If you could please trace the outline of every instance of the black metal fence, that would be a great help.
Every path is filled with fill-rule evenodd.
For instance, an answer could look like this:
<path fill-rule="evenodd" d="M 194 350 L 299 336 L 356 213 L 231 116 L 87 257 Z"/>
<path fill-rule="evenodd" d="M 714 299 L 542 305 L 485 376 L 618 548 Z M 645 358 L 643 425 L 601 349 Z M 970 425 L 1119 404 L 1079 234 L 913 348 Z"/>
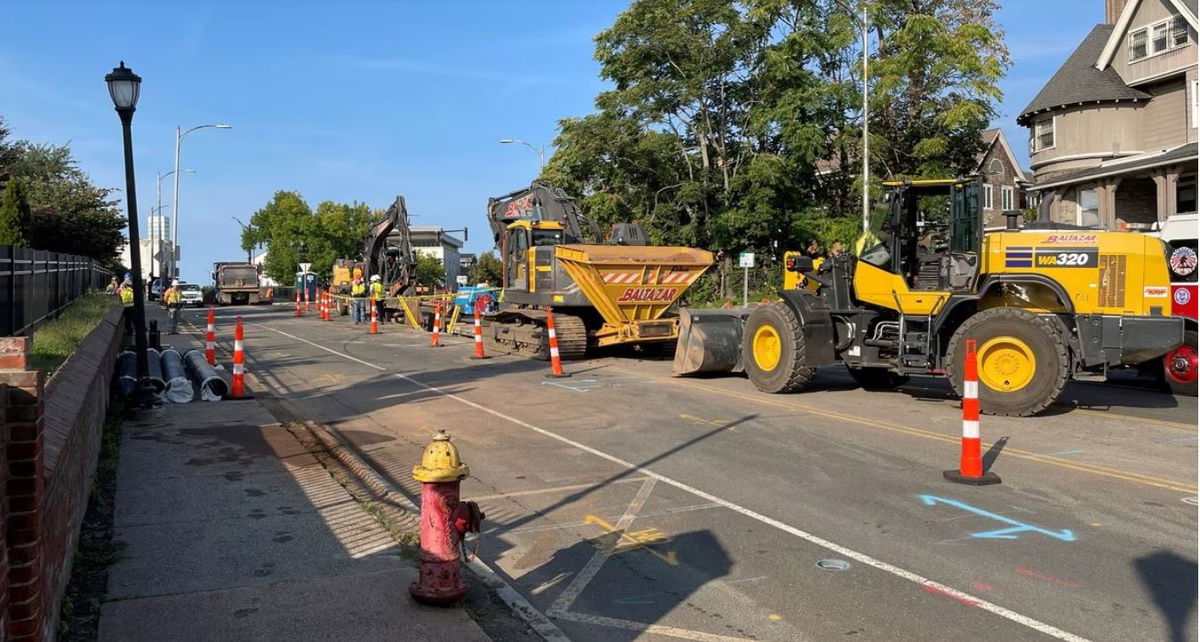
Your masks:
<path fill-rule="evenodd" d="M 39 324 L 55 317 L 69 304 L 89 291 L 104 288 L 113 274 L 88 257 L 30 249 L 0 244 L 0 336 L 16 336 L 27 335 Z"/>

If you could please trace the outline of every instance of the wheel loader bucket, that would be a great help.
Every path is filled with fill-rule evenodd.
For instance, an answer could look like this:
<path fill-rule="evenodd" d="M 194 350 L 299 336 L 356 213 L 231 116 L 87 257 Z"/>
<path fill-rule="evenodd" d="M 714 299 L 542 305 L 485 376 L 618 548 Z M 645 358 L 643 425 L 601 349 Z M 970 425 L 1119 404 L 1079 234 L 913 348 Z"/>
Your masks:
<path fill-rule="evenodd" d="M 705 372 L 740 372 L 744 370 L 741 351 L 743 326 L 750 311 L 746 308 L 727 310 L 692 310 L 681 307 L 679 336 L 671 376 L 680 376 Z"/>

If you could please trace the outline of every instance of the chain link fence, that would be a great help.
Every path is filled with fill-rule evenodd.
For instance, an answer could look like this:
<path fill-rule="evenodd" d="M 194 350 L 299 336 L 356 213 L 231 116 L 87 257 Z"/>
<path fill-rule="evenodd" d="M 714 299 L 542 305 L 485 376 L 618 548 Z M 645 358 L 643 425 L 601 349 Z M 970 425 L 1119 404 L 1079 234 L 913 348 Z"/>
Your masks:
<path fill-rule="evenodd" d="M 69 304 L 90 291 L 104 288 L 112 276 L 111 272 L 101 267 L 95 260 L 85 257 L 61 253 L 37 250 L 8 245 L 0 245 L 0 336 L 21 336 L 30 334 L 39 324 L 56 317 Z"/>

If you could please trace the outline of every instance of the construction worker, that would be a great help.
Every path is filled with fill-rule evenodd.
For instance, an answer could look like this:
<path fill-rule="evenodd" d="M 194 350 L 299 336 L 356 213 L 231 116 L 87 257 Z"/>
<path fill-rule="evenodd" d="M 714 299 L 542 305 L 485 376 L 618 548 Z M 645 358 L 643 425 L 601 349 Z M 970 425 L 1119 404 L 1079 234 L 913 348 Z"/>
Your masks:
<path fill-rule="evenodd" d="M 177 334 L 178 325 L 181 311 L 182 294 L 178 280 L 173 280 L 170 287 L 163 294 L 163 299 L 167 307 L 168 317 L 168 334 Z"/>
<path fill-rule="evenodd" d="M 384 289 L 382 284 L 380 275 L 375 274 L 370 277 L 370 293 L 375 303 L 377 316 L 380 320 L 384 319 L 383 309 Z"/>
<path fill-rule="evenodd" d="M 120 287 L 119 294 L 124 310 L 123 312 L 125 325 L 125 332 L 127 336 L 133 336 L 134 322 L 134 292 L 131 284 L 127 283 L 123 283 Z"/>
<path fill-rule="evenodd" d="M 363 322 L 365 313 L 365 298 L 367 294 L 367 284 L 363 281 L 361 273 L 356 272 L 350 288 L 351 301 L 350 305 L 351 317 L 352 322 L 356 325 Z"/>
<path fill-rule="evenodd" d="M 106 294 L 114 295 L 119 297 L 121 288 L 119 279 L 115 276 L 113 276 L 109 284 L 106 288 Z"/>

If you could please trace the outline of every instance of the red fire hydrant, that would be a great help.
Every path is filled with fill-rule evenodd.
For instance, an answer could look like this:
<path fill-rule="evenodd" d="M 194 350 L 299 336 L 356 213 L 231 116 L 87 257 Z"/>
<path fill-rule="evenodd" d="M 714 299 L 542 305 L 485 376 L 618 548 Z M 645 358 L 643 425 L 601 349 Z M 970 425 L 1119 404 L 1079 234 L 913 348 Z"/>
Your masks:
<path fill-rule="evenodd" d="M 444 430 L 439 430 L 425 450 L 420 464 L 413 468 L 413 479 L 422 484 L 420 515 L 420 574 L 418 580 L 410 584 L 410 593 L 416 601 L 428 604 L 444 604 L 454 602 L 464 597 L 468 589 L 460 574 L 461 546 L 465 533 L 479 531 L 484 516 L 476 503 L 459 501 L 460 481 L 469 475 L 469 466 L 460 460 L 458 450 Z"/>

